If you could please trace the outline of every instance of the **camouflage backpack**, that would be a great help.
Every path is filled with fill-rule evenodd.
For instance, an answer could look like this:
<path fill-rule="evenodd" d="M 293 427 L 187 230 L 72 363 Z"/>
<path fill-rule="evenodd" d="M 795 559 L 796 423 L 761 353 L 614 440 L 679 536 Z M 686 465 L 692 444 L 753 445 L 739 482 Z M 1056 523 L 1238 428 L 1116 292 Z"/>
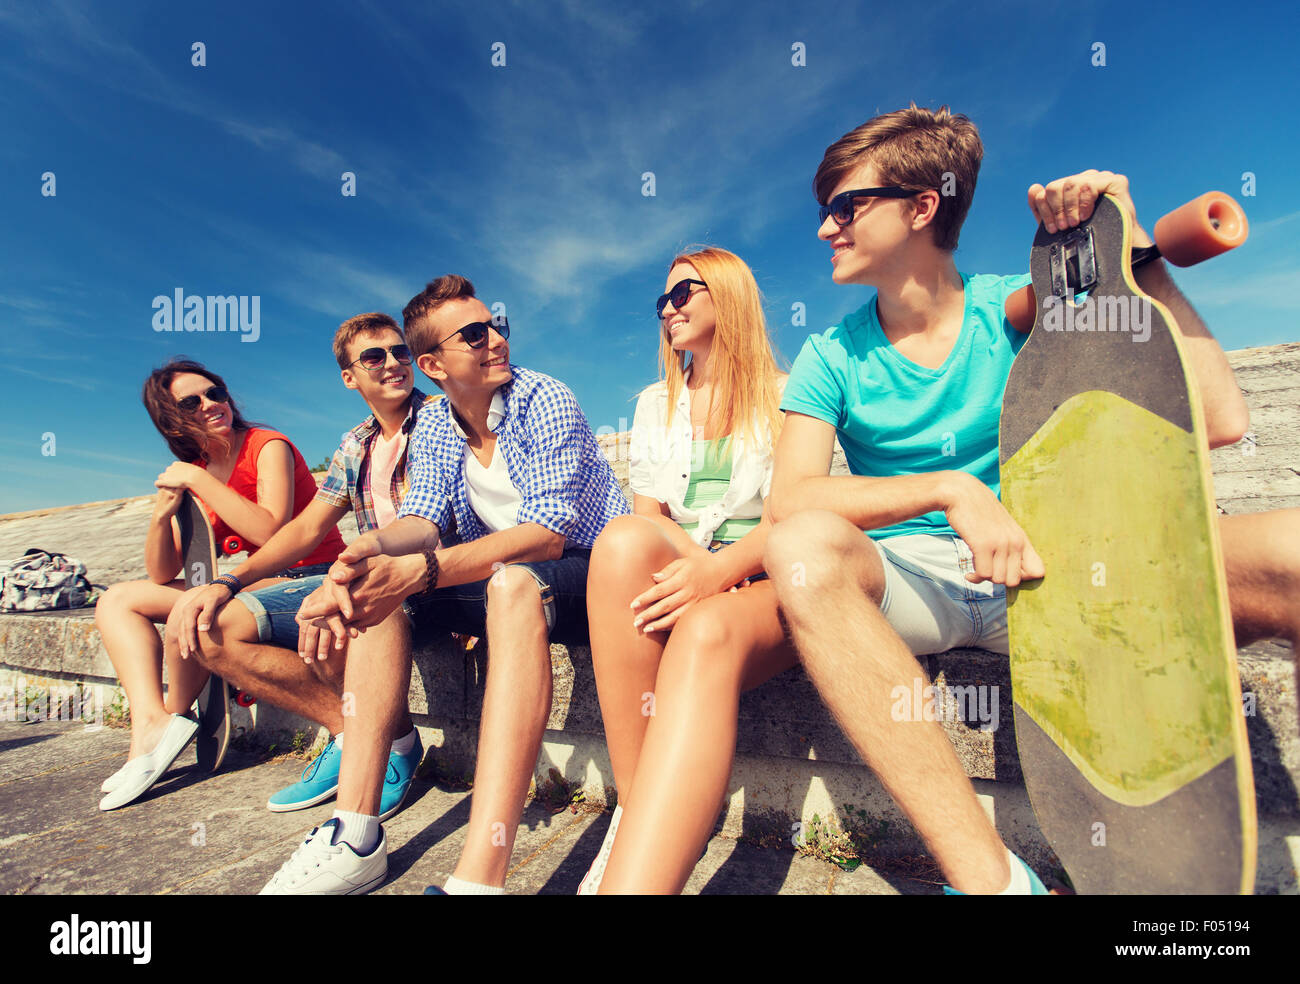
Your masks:
<path fill-rule="evenodd" d="M 95 590 L 87 578 L 85 564 L 64 555 L 34 548 L 27 550 L 22 559 L 0 564 L 0 611 L 13 612 L 27 612 L 82 607 L 88 604 Z"/>

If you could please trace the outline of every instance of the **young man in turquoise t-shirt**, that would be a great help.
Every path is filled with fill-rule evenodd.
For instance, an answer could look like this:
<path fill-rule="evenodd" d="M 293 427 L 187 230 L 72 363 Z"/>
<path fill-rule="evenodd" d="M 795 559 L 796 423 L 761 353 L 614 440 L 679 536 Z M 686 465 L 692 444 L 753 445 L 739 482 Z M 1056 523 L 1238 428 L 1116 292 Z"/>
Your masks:
<path fill-rule="evenodd" d="M 1003 302 L 1030 278 L 959 274 L 952 256 L 973 195 L 983 150 L 976 127 L 962 115 L 913 107 L 871 119 L 829 147 L 814 180 L 836 283 L 875 286 L 877 297 L 827 331 L 808 338 L 793 367 L 781 406 L 787 412 L 768 506 L 777 522 L 766 547 L 765 563 L 808 674 L 851 741 L 910 818 L 955 889 L 967 893 L 1042 893 L 1042 883 L 1001 843 L 938 721 L 898 719 L 895 691 L 929 683 L 914 656 L 966 645 L 1007 653 L 1005 588 L 1044 576 L 1042 559 L 999 501 L 998 428 L 1007 373 L 1025 339 L 1004 319 Z M 1300 509 L 1225 519 L 1222 528 L 1230 593 L 1239 644 L 1264 636 L 1299 637 Z M 1225 356 L 1158 260 L 1136 271 L 1140 288 L 1170 308 L 1187 338 L 1185 348 L 1201 391 L 1210 446 L 1235 443 L 1248 427 L 1248 412 Z M 1125 176 L 1089 171 L 1028 189 L 1030 209 L 1052 232 L 1080 224 L 1103 192 L 1113 194 L 1134 220 L 1134 246 L 1151 243 L 1137 223 Z M 853 474 L 828 476 L 837 436 Z"/>

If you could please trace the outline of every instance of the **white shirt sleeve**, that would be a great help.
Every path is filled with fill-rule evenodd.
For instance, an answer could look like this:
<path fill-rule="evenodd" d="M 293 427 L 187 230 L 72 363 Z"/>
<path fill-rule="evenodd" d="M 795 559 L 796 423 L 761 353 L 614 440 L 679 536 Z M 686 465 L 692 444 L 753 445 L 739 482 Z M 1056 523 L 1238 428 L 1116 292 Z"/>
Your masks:
<path fill-rule="evenodd" d="M 629 444 L 629 485 L 633 493 L 658 498 L 651 449 L 657 437 L 652 430 L 657 427 L 662 430 L 663 423 L 657 410 L 660 399 L 652 388 L 643 392 L 637 402 Z"/>

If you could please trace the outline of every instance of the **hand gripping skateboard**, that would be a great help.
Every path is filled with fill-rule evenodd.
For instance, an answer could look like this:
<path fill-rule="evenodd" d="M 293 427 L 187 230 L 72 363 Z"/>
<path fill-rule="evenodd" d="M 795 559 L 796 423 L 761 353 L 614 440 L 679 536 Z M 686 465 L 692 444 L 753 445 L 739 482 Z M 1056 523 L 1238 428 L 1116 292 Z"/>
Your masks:
<path fill-rule="evenodd" d="M 1200 399 L 1172 313 L 1137 287 L 1132 267 L 1158 255 L 1185 266 L 1236 246 L 1246 238 L 1246 217 L 1228 196 L 1211 192 L 1165 217 L 1156 226 L 1156 248 L 1131 249 L 1131 219 L 1113 198 L 1104 195 L 1087 223 L 1051 235 L 1040 225 L 1031 250 L 1032 286 L 1007 299 L 1007 319 L 1033 330 L 1012 366 L 1004 396 L 1000 438 L 1002 501 L 1044 560 L 1046 577 L 1008 591 L 1008 616 L 1016 739 L 1026 787 L 1041 828 L 1080 893 L 1249 893 L 1253 888 L 1256 848 L 1255 798 Z"/>

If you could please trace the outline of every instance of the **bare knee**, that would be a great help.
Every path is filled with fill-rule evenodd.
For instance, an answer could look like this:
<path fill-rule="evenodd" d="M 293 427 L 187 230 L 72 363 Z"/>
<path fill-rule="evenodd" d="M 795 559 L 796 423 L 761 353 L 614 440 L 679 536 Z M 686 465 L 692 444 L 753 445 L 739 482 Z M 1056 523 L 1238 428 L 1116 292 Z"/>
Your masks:
<path fill-rule="evenodd" d="M 134 582 L 121 582 L 111 585 L 97 601 L 95 607 L 95 621 L 97 626 L 102 627 L 105 621 L 114 619 L 134 610 L 137 593 L 134 589 Z"/>
<path fill-rule="evenodd" d="M 247 646 L 256 641 L 256 622 L 241 604 L 226 603 L 217 613 L 209 630 L 196 630 L 198 645 L 191 654 L 204 668 L 228 677 L 229 672 L 236 663 L 237 652 L 241 646 Z M 168 631 L 172 627 L 169 620 Z"/>
<path fill-rule="evenodd" d="M 500 623 L 503 618 L 543 619 L 541 600 L 541 589 L 537 581 L 528 570 L 518 564 L 501 567 L 487 582 L 487 617 L 490 622 Z"/>
<path fill-rule="evenodd" d="M 743 657 L 744 634 L 725 618 L 720 617 L 706 606 L 695 606 L 687 611 L 675 625 L 661 661 L 660 680 L 666 676 L 681 680 L 694 688 L 739 694 Z"/>
<path fill-rule="evenodd" d="M 630 576 L 640 579 L 649 571 L 657 570 L 677 555 L 677 551 L 652 520 L 636 515 L 622 515 L 611 520 L 601 532 L 593 548 L 589 564 L 589 582 L 595 585 L 608 582 L 611 578 L 621 580 Z"/>
<path fill-rule="evenodd" d="M 765 549 L 764 562 L 783 607 L 787 609 L 812 599 L 843 591 L 845 587 L 855 585 L 877 604 L 883 595 L 883 567 L 874 546 L 863 532 L 838 514 L 819 510 L 798 512 L 776 524 L 769 535 Z"/>

